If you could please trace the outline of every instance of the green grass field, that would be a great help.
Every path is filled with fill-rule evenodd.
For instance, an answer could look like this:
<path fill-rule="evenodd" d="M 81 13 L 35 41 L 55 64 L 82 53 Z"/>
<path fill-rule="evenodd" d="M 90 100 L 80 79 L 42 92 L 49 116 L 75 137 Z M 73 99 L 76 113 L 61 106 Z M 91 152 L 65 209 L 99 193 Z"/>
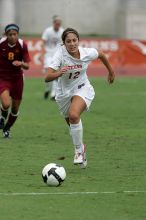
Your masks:
<path fill-rule="evenodd" d="M 104 78 L 92 78 L 91 80 L 96 92 L 96 97 L 89 113 L 84 113 L 82 118 L 84 126 L 84 138 L 88 148 L 88 167 L 85 171 L 72 164 L 73 158 L 73 150 L 72 143 L 68 134 L 68 128 L 63 119 L 60 115 L 55 102 L 42 100 L 44 87 L 43 80 L 39 79 L 27 79 L 26 83 L 24 99 L 21 108 L 21 114 L 19 119 L 12 130 L 12 139 L 6 139 L 0 138 L 0 219 L 3 220 L 106 220 L 139 220 L 146 219 L 146 78 L 118 78 L 113 86 L 109 86 Z M 45 185 L 41 178 L 41 171 L 44 165 L 51 162 L 61 163 L 66 169 L 67 173 L 67 177 L 62 186 L 55 188 L 50 188 Z M 64 155 L 65 160 L 57 160 Z M 86 194 L 83 192 L 95 192 L 94 194 Z M 37 193 L 35 195 L 27 194 L 33 192 Z M 76 194 L 68 194 L 72 192 L 79 192 Z M 12 194 L 10 193 L 21 193 L 19 194 Z M 38 193 L 44 193 L 42 196 Z"/>

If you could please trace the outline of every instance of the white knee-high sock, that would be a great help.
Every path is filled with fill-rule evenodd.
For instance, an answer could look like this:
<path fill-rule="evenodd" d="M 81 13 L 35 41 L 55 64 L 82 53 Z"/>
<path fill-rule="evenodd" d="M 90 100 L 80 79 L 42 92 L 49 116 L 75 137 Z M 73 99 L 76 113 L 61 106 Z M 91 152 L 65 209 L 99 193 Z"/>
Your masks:
<path fill-rule="evenodd" d="M 73 143 L 75 147 L 75 150 L 79 152 L 80 153 L 84 152 L 83 151 L 83 130 L 82 121 L 80 120 L 78 124 L 70 124 L 70 133 L 72 137 Z"/>

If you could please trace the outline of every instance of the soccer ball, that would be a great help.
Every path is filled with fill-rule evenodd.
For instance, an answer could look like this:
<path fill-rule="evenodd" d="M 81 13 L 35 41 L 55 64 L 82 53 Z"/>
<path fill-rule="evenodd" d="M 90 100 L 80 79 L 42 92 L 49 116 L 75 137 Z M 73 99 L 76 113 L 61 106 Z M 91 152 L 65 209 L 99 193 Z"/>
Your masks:
<path fill-rule="evenodd" d="M 43 168 L 42 173 L 42 177 L 44 182 L 49 186 L 57 186 L 61 185 L 61 183 L 65 180 L 66 176 L 66 172 L 63 166 L 53 163 L 50 163 L 48 164 Z"/>

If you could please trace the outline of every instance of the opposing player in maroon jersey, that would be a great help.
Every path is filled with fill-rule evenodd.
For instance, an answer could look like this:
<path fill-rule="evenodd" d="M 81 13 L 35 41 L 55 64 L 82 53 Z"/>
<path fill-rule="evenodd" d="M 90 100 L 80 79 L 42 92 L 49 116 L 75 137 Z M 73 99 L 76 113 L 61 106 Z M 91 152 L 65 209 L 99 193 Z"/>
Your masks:
<path fill-rule="evenodd" d="M 3 135 L 5 138 L 9 137 L 10 132 L 10 128 L 12 127 L 16 120 L 18 116 L 19 112 L 19 107 L 22 99 L 23 87 L 23 73 L 22 69 L 29 69 L 29 65 L 30 59 L 26 43 L 23 40 L 19 39 L 19 27 L 15 24 L 10 24 L 5 27 L 5 37 L 1 38 L 0 41 L 0 97 L 1 105 L 0 110 L 1 108 L 0 121 L 0 129 L 3 129 Z"/>

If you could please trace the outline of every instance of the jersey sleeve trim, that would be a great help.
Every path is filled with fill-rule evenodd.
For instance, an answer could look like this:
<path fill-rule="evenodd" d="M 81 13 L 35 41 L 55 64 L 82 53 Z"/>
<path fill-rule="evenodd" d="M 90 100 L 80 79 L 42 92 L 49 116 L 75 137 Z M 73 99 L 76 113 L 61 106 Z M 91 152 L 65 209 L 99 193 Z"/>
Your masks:
<path fill-rule="evenodd" d="M 6 37 L 2 37 L 0 40 L 0 44 L 4 42 L 7 38 Z"/>
<path fill-rule="evenodd" d="M 21 39 L 18 39 L 18 41 L 22 48 L 23 48 L 23 43 L 25 42 Z"/>

